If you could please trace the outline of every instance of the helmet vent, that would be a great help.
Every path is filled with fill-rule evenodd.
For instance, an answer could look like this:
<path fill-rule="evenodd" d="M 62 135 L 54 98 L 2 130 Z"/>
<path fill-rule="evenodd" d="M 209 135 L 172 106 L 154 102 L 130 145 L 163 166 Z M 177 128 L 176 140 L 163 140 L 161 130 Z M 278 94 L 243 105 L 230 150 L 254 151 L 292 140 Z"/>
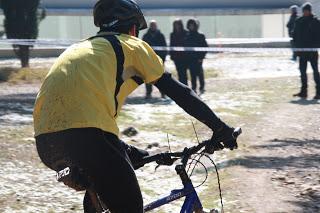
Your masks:
<path fill-rule="evenodd" d="M 119 20 L 116 20 L 109 23 L 101 25 L 106 28 L 109 28 L 113 26 L 119 22 Z"/>

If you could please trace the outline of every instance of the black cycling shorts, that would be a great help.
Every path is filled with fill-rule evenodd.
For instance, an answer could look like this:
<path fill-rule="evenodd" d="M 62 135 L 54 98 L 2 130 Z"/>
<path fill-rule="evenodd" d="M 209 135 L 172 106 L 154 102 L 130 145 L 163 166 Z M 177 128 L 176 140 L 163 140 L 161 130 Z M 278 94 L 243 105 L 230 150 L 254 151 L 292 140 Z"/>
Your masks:
<path fill-rule="evenodd" d="M 141 193 L 136 176 L 133 169 L 127 154 L 123 146 L 119 141 L 118 137 L 112 134 L 108 133 L 96 128 L 80 128 L 78 129 L 71 129 L 54 133 L 44 134 L 36 137 L 36 143 L 39 156 L 45 165 L 56 171 L 63 169 L 58 166 L 66 162 L 71 162 L 82 170 L 89 176 L 93 183 L 94 187 L 100 198 L 108 207 L 112 213 L 143 213 L 143 202 Z"/>

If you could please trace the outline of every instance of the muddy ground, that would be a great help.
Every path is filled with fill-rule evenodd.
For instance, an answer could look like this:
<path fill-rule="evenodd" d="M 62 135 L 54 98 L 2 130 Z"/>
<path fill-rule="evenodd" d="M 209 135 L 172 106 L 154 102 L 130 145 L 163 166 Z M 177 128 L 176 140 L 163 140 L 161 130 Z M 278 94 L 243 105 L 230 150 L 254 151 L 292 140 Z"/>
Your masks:
<path fill-rule="evenodd" d="M 243 134 L 239 140 L 239 149 L 235 151 L 222 151 L 214 154 L 213 157 L 219 167 L 225 207 L 225 212 L 320 212 L 320 101 L 292 99 L 292 94 L 298 90 L 299 80 L 295 64 L 286 59 L 290 56 L 256 55 L 229 55 L 222 54 L 213 56 L 206 64 L 207 74 L 207 91 L 202 97 L 222 118 L 232 124 L 243 128 Z M 0 83 L 0 212 L 82 212 L 81 206 L 83 193 L 77 193 L 55 182 L 55 173 L 44 167 L 39 160 L 34 145 L 32 122 L 32 110 L 35 97 L 40 83 L 27 84 L 22 81 L 18 83 Z M 193 145 L 197 143 L 192 124 L 193 120 L 200 140 L 210 138 L 210 131 L 204 126 L 188 116 L 169 99 L 160 99 L 156 90 L 153 99 L 148 101 L 144 100 L 144 88 L 140 87 L 128 100 L 119 119 L 121 130 L 134 125 L 140 133 L 133 137 L 122 136 L 123 140 L 153 152 L 168 151 L 167 133 L 168 134 L 172 151 L 179 151 L 185 146 Z M 155 172 L 152 164 L 140 169 L 137 173 L 146 203 L 180 186 L 179 179 L 175 176 L 174 167 L 161 167 Z M 209 180 L 199 189 L 199 193 L 206 207 L 219 207 L 219 194 L 217 188 L 217 181 L 213 167 L 209 167 Z M 169 205 L 153 212 L 179 212 L 180 201 L 173 205 Z M 204 175 L 200 166 L 192 178 L 197 184 L 202 182 Z M 35 66 L 49 67 L 53 60 L 34 60 Z M 2 65 L 9 66 L 11 61 L 2 61 Z M 314 94 L 314 90 L 310 88 L 310 97 Z M 168 68 L 173 69 L 170 62 Z"/>

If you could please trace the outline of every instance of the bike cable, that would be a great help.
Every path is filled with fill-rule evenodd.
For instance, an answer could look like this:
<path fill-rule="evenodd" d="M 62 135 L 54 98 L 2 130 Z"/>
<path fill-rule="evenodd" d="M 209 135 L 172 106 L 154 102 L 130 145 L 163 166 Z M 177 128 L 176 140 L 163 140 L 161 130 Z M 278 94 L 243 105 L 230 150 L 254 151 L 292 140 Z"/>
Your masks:
<path fill-rule="evenodd" d="M 217 179 L 218 183 L 219 193 L 221 208 L 221 213 L 224 213 L 224 209 L 222 193 L 220 178 L 217 165 L 215 163 L 211 157 L 207 154 L 203 152 L 199 153 L 198 153 L 192 158 L 190 163 L 189 164 L 187 172 L 191 167 L 193 163 L 194 165 L 189 176 L 191 178 L 197 165 L 200 164 L 202 165 L 205 170 L 206 174 L 205 180 L 202 183 L 195 187 L 196 188 L 200 187 L 201 186 L 207 181 L 208 177 L 208 171 L 206 166 L 200 161 L 202 157 L 204 157 L 208 158 L 214 167 L 217 175 Z M 195 158 L 199 157 L 198 158 L 198 159 Z"/>
<path fill-rule="evenodd" d="M 200 161 L 203 156 L 204 156 L 210 160 L 210 161 L 214 166 L 216 172 L 218 184 L 220 200 L 221 208 L 221 213 L 224 213 L 224 209 L 222 193 L 220 178 L 220 177 L 217 166 L 211 157 L 203 151 L 200 153 L 196 153 L 196 154 L 192 159 L 191 163 L 190 163 L 187 172 L 190 169 L 193 162 L 196 161 L 194 166 L 189 177 L 191 178 L 192 175 L 198 163 L 202 165 L 204 168 L 206 172 L 206 176 L 205 181 L 195 188 L 202 186 L 206 181 L 208 177 L 208 171 L 206 166 L 201 162 Z M 198 144 L 200 143 L 199 138 L 194 124 L 191 120 L 192 124 Z M 197 160 L 196 158 L 199 156 L 199 157 Z"/>
<path fill-rule="evenodd" d="M 193 158 L 192 158 L 190 163 L 188 163 L 188 166 L 187 173 L 189 173 L 189 171 L 191 168 L 191 167 L 194 163 L 194 161 L 198 161 L 195 159 L 199 156 L 201 156 L 197 159 L 199 160 L 203 157 L 201 155 L 203 154 L 199 153 L 196 153 Z M 191 173 L 190 176 L 192 175 L 194 168 L 193 168 Z"/>
<path fill-rule="evenodd" d="M 207 154 L 203 153 L 204 156 L 209 159 L 214 166 L 217 176 L 218 185 L 219 191 L 220 200 L 221 208 L 221 213 L 224 213 L 224 207 L 223 202 L 222 191 L 221 187 L 220 178 L 217 165 L 215 163 L 211 157 Z"/>
<path fill-rule="evenodd" d="M 190 165 L 194 163 L 193 162 L 195 162 L 194 165 L 194 166 L 190 175 L 189 176 L 190 179 L 194 171 L 196 166 L 199 164 L 204 168 L 206 175 L 205 179 L 198 185 L 193 188 L 198 188 L 200 187 L 207 181 L 208 177 L 208 171 L 206 167 L 200 160 L 203 156 L 202 154 L 198 160 L 196 159 L 192 159 L 192 162 L 191 161 Z"/>

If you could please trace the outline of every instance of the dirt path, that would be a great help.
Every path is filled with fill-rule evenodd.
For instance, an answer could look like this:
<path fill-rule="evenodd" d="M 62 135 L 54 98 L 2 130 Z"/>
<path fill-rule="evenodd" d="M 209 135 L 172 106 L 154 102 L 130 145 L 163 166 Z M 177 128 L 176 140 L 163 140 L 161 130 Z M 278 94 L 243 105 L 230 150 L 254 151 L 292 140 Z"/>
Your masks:
<path fill-rule="evenodd" d="M 207 83 L 207 92 L 202 98 L 221 116 L 233 125 L 242 125 L 244 132 L 239 142 L 240 146 L 238 150 L 233 152 L 219 152 L 214 155 L 220 168 L 226 212 L 255 212 L 260 213 L 283 212 L 320 212 L 320 174 L 320 103 L 313 101 L 300 101 L 291 99 L 291 94 L 297 90 L 298 77 L 286 77 L 284 78 L 247 79 L 210 79 Z M 0 84 L 0 212 L 67 212 L 82 212 L 81 204 L 82 194 L 78 194 L 55 182 L 54 173 L 43 166 L 38 159 L 34 144 L 32 122 L 32 107 L 39 84 L 29 85 L 22 85 Z M 155 98 L 153 102 L 146 102 L 143 97 L 144 89 L 142 86 L 129 100 L 122 113 L 119 120 L 121 129 L 131 126 L 137 127 L 139 134 L 135 137 L 128 138 L 124 137 L 125 141 L 131 141 L 137 144 L 142 148 L 147 147 L 151 141 L 159 144 L 150 151 L 167 150 L 167 132 L 172 140 L 172 148 L 177 151 L 185 146 L 189 146 L 195 143 L 193 130 L 189 119 L 182 110 L 170 101 L 165 101 Z M 137 172 L 145 200 L 150 201 L 161 194 L 166 193 L 174 186 L 178 186 L 180 182 L 174 175 L 174 168 L 160 168 L 155 174 L 154 165 L 149 165 Z M 213 177 L 211 182 L 202 188 L 200 194 L 208 197 L 208 204 L 212 205 L 212 200 L 217 206 L 219 202 L 216 191 L 216 181 Z M 202 140 L 210 136 L 209 131 L 197 122 L 196 127 Z M 176 213 L 181 202 L 153 212 Z M 162 180 L 166 180 L 165 186 Z"/>
<path fill-rule="evenodd" d="M 320 104 L 315 101 L 300 101 L 302 100 L 272 105 L 266 113 L 258 122 L 247 125 L 245 129 L 246 133 L 245 142 L 249 146 L 247 150 L 237 154 L 242 156 L 237 159 L 233 159 L 233 164 L 239 164 L 232 168 L 237 193 L 241 195 L 242 209 L 254 212 L 320 212 L 320 108 Z"/>

